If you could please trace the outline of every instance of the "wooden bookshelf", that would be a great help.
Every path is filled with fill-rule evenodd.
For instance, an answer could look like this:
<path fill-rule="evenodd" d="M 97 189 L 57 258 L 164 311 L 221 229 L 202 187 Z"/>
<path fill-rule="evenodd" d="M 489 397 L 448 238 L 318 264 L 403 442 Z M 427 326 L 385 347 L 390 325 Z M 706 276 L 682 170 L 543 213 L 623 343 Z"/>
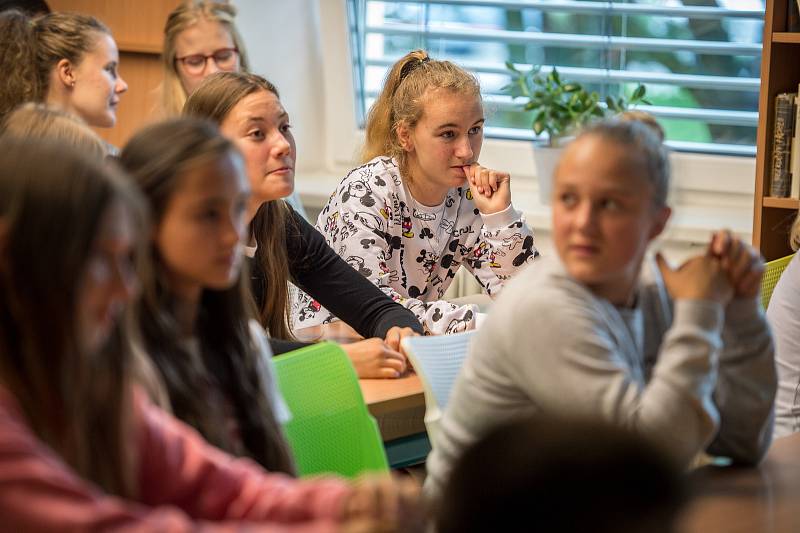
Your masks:
<path fill-rule="evenodd" d="M 797 210 L 800 206 L 800 200 L 793 198 L 771 197 L 767 196 L 763 198 L 762 205 L 764 207 L 784 209 L 792 209 Z"/>
<path fill-rule="evenodd" d="M 800 81 L 800 33 L 787 32 L 787 2 L 796 0 L 767 0 L 765 14 L 761 69 L 761 84 L 759 96 L 759 116 L 757 138 L 756 176 L 755 183 L 753 229 L 753 243 L 769 261 L 791 253 L 788 236 L 789 230 L 800 206 L 799 199 L 769 197 L 772 149 L 772 138 L 776 95 L 785 92 L 796 92 Z"/>

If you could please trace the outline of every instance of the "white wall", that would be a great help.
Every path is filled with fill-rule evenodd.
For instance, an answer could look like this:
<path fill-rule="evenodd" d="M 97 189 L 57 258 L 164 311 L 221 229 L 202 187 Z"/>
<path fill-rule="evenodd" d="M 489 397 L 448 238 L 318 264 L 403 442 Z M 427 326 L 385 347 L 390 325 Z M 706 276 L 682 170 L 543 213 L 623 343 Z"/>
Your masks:
<path fill-rule="evenodd" d="M 323 101 L 322 56 L 320 39 L 319 8 L 317 0 L 235 0 L 235 4 L 239 11 L 236 22 L 246 44 L 252 71 L 265 77 L 278 87 L 283 105 L 288 111 L 298 146 L 298 170 L 319 169 L 325 166 Z"/>

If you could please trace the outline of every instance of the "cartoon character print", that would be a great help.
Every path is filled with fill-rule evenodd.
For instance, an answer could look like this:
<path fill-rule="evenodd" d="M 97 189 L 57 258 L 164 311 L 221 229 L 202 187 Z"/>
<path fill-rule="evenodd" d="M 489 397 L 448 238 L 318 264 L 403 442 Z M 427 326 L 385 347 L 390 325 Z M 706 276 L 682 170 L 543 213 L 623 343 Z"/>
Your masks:
<path fill-rule="evenodd" d="M 434 253 L 424 249 L 421 249 L 419 256 L 416 258 L 416 262 L 422 264 L 422 272 L 427 274 L 429 279 L 431 275 L 432 271 L 438 260 L 437 256 Z"/>
<path fill-rule="evenodd" d="M 339 234 L 339 229 L 337 223 L 337 219 L 339 215 L 339 211 L 336 211 L 330 215 L 326 218 L 326 222 L 324 228 L 326 235 L 329 235 L 330 242 L 336 242 Z"/>
<path fill-rule="evenodd" d="M 529 235 L 530 236 L 526 236 L 522 245 L 521 253 L 516 256 L 513 260 L 512 264 L 516 267 L 520 266 L 526 262 L 536 258 L 540 255 L 538 251 L 532 251 L 533 245 L 533 237 Z"/>
<path fill-rule="evenodd" d="M 454 231 L 455 221 L 448 220 L 443 218 L 439 225 L 440 231 L 442 230 L 446 233 L 452 235 Z"/>
<path fill-rule="evenodd" d="M 372 274 L 372 270 L 368 268 L 365 268 L 364 263 L 365 263 L 364 258 L 357 256 L 348 256 L 345 261 L 353 268 L 365 277 L 370 277 Z"/>
<path fill-rule="evenodd" d="M 362 178 L 357 180 L 352 181 L 347 185 L 347 189 L 342 193 L 341 200 L 344 203 L 348 202 L 352 196 L 352 198 L 357 198 L 364 207 L 371 207 L 375 205 L 375 200 L 372 193 L 372 190 L 368 183 L 365 179 Z"/>
<path fill-rule="evenodd" d="M 503 256 L 507 255 L 501 250 L 497 250 L 493 247 L 490 246 L 489 259 L 489 266 L 493 268 L 501 268 L 501 264 L 497 262 L 497 255 Z"/>
<path fill-rule="evenodd" d="M 315 314 L 319 312 L 322 307 L 320 303 L 315 300 L 311 300 L 309 303 L 301 308 L 299 314 L 299 320 L 302 321 L 313 318 Z"/>
<path fill-rule="evenodd" d="M 469 261 L 473 264 L 475 269 L 480 269 L 484 261 L 484 257 L 490 250 L 490 246 L 484 241 L 477 246 L 473 249 L 469 255 Z"/>
<path fill-rule="evenodd" d="M 341 221 L 343 225 L 339 227 L 340 238 L 344 241 L 350 237 L 350 235 L 353 235 L 357 233 L 357 228 L 353 222 L 350 218 L 350 213 L 345 212 L 341 214 Z"/>
<path fill-rule="evenodd" d="M 372 230 L 383 230 L 386 219 L 381 216 L 374 213 L 366 212 L 361 211 L 356 213 L 354 217 L 356 221 L 360 222 L 362 224 L 366 227 Z"/>
<path fill-rule="evenodd" d="M 436 215 L 432 213 L 428 213 L 414 209 L 413 212 L 413 217 L 426 222 L 431 221 L 436 219 Z"/>
<path fill-rule="evenodd" d="M 412 230 L 412 219 L 410 215 L 410 211 L 408 207 L 404 202 L 400 202 L 402 221 L 402 235 L 407 238 L 413 238 L 414 234 Z"/>
<path fill-rule="evenodd" d="M 391 218 L 391 206 L 386 199 L 383 200 L 383 207 L 379 211 L 380 216 L 384 219 L 387 225 Z"/>
<path fill-rule="evenodd" d="M 390 270 L 386 261 L 385 254 L 381 252 L 378 258 L 378 266 L 381 273 L 381 279 L 385 282 L 392 283 L 396 282 L 400 279 L 396 270 Z"/>
<path fill-rule="evenodd" d="M 461 319 L 456 318 L 451 320 L 446 329 L 444 334 L 452 334 L 467 331 L 469 324 L 472 320 L 473 316 L 473 312 L 470 310 L 468 310 Z"/>
<path fill-rule="evenodd" d="M 523 242 L 522 234 L 518 232 L 502 240 L 502 247 L 506 248 L 510 251 L 514 250 L 517 246 L 519 244 Z"/>

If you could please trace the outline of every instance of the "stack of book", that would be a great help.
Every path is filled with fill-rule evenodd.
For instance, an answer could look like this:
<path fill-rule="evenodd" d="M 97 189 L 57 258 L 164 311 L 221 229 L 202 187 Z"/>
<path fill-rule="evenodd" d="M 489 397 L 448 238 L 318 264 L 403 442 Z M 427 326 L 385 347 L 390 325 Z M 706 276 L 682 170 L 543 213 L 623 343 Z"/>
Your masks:
<path fill-rule="evenodd" d="M 800 109 L 798 93 L 781 93 L 776 96 L 771 163 L 770 190 L 770 197 L 783 197 L 800 198 Z"/>

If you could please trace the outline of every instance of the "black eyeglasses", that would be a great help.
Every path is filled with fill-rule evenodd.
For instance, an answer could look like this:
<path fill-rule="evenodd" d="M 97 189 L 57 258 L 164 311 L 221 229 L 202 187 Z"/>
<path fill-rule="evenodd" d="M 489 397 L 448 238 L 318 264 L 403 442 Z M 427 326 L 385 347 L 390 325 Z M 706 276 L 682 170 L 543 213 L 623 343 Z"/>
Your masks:
<path fill-rule="evenodd" d="M 181 62 L 188 73 L 193 74 L 201 74 L 205 68 L 208 59 L 212 58 L 219 69 L 229 71 L 234 70 L 237 66 L 239 55 L 238 48 L 233 48 L 224 48 L 216 50 L 211 55 L 197 54 L 193 54 L 181 57 L 176 57 L 175 60 Z"/>

